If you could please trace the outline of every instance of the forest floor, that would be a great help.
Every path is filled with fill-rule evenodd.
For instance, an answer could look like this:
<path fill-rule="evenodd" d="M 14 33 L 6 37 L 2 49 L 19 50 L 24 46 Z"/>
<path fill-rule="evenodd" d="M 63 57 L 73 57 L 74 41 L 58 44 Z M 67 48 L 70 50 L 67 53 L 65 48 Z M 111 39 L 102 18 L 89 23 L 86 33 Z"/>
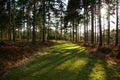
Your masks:
<path fill-rule="evenodd" d="M 42 48 L 40 48 L 44 50 L 40 50 L 38 49 L 33 52 L 39 52 L 33 57 L 29 58 L 29 60 L 26 60 L 19 64 L 14 67 L 5 69 L 2 70 L 2 68 L 0 69 L 4 72 L 1 72 L 0 76 L 0 80 L 120 80 L 120 68 L 117 63 L 109 59 L 106 59 L 102 57 L 99 57 L 93 54 L 90 53 L 95 50 L 91 50 L 85 47 L 79 46 L 81 45 L 71 43 L 71 42 L 58 41 L 56 42 L 50 42 L 43 44 Z M 26 49 L 29 48 L 28 53 L 31 49 L 32 48 L 27 47 Z M 20 47 L 23 51 L 24 53 L 24 48 Z M 35 49 L 39 47 L 37 46 L 33 48 Z M 32 55 L 33 54 L 29 54 L 28 56 Z M 4 53 L 4 51 L 2 48 L 1 51 L 2 49 Z M 27 55 L 26 53 L 25 57 Z M 50 43 L 49 45 L 47 44 Z M 16 48 L 14 49 L 17 50 Z M 13 46 L 15 47 L 17 46 Z M 12 59 L 11 57 L 10 59 Z M 19 52 L 19 49 L 18 50 Z M 15 60 L 16 62 L 16 59 Z M 19 63 L 19 60 L 18 61 Z"/>

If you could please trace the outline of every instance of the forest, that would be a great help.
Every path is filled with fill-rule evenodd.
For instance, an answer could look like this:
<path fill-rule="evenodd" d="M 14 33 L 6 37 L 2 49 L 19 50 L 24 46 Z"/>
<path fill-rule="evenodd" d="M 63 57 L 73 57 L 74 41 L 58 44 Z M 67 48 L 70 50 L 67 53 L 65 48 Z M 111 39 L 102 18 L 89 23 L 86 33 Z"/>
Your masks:
<path fill-rule="evenodd" d="M 120 80 L 120 0 L 0 0 L 0 80 Z"/>

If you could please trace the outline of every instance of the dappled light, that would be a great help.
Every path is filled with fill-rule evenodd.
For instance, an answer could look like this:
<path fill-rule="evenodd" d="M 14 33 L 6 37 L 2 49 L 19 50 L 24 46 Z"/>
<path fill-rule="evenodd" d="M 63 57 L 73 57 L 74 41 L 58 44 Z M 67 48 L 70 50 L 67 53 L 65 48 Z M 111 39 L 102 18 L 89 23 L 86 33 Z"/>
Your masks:
<path fill-rule="evenodd" d="M 98 63 L 95 64 L 89 77 L 90 77 L 90 80 L 96 80 L 94 79 L 104 80 L 108 80 L 106 79 L 107 73 L 106 74 L 105 69 L 103 65 L 98 62 Z"/>
<path fill-rule="evenodd" d="M 109 76 L 114 74 L 113 72 L 112 74 L 112 69 L 110 69 L 107 67 L 107 63 L 102 60 L 95 57 L 90 57 L 88 53 L 88 52 L 85 47 L 82 47 L 78 45 L 68 42 L 64 43 L 58 43 L 54 46 L 47 50 L 44 55 L 40 56 L 37 56 L 32 60 L 28 62 L 27 63 L 20 66 L 19 67 L 10 69 L 5 76 L 1 77 L 1 80 L 117 80 L 117 78 L 116 76 L 112 77 L 109 78 Z"/>
<path fill-rule="evenodd" d="M 120 0 L 0 0 L 0 80 L 120 80 Z"/>

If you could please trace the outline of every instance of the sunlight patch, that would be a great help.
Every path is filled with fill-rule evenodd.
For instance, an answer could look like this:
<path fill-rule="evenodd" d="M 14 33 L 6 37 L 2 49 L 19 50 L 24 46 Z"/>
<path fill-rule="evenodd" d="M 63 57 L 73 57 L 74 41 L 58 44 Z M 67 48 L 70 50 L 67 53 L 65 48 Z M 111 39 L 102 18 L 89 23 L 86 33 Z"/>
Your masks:
<path fill-rule="evenodd" d="M 91 73 L 89 77 L 91 78 L 88 80 L 106 80 L 106 75 L 105 70 L 103 66 L 104 65 L 99 64 L 101 63 L 96 63 L 93 68 Z"/>
<path fill-rule="evenodd" d="M 76 72 L 81 69 L 87 64 L 88 60 L 87 58 L 80 58 L 78 59 L 73 62 L 72 63 L 72 64 L 69 68 L 69 70 L 73 71 L 77 71 Z"/>

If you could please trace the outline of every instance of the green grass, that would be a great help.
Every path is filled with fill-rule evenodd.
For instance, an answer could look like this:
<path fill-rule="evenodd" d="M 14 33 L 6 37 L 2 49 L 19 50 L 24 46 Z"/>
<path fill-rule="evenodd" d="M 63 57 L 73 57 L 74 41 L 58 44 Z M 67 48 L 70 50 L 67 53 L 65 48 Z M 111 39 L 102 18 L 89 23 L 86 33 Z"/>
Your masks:
<path fill-rule="evenodd" d="M 52 47 L 41 56 L 38 56 L 34 59 L 25 64 L 24 64 L 19 67 L 10 69 L 5 76 L 0 77 L 0 80 L 120 80 L 120 74 L 115 70 L 111 68 L 103 61 L 102 60 L 95 57 L 89 57 L 88 54 L 89 54 L 87 50 L 83 47 L 79 46 L 78 45 L 67 42 L 59 42 L 54 46 Z"/>

